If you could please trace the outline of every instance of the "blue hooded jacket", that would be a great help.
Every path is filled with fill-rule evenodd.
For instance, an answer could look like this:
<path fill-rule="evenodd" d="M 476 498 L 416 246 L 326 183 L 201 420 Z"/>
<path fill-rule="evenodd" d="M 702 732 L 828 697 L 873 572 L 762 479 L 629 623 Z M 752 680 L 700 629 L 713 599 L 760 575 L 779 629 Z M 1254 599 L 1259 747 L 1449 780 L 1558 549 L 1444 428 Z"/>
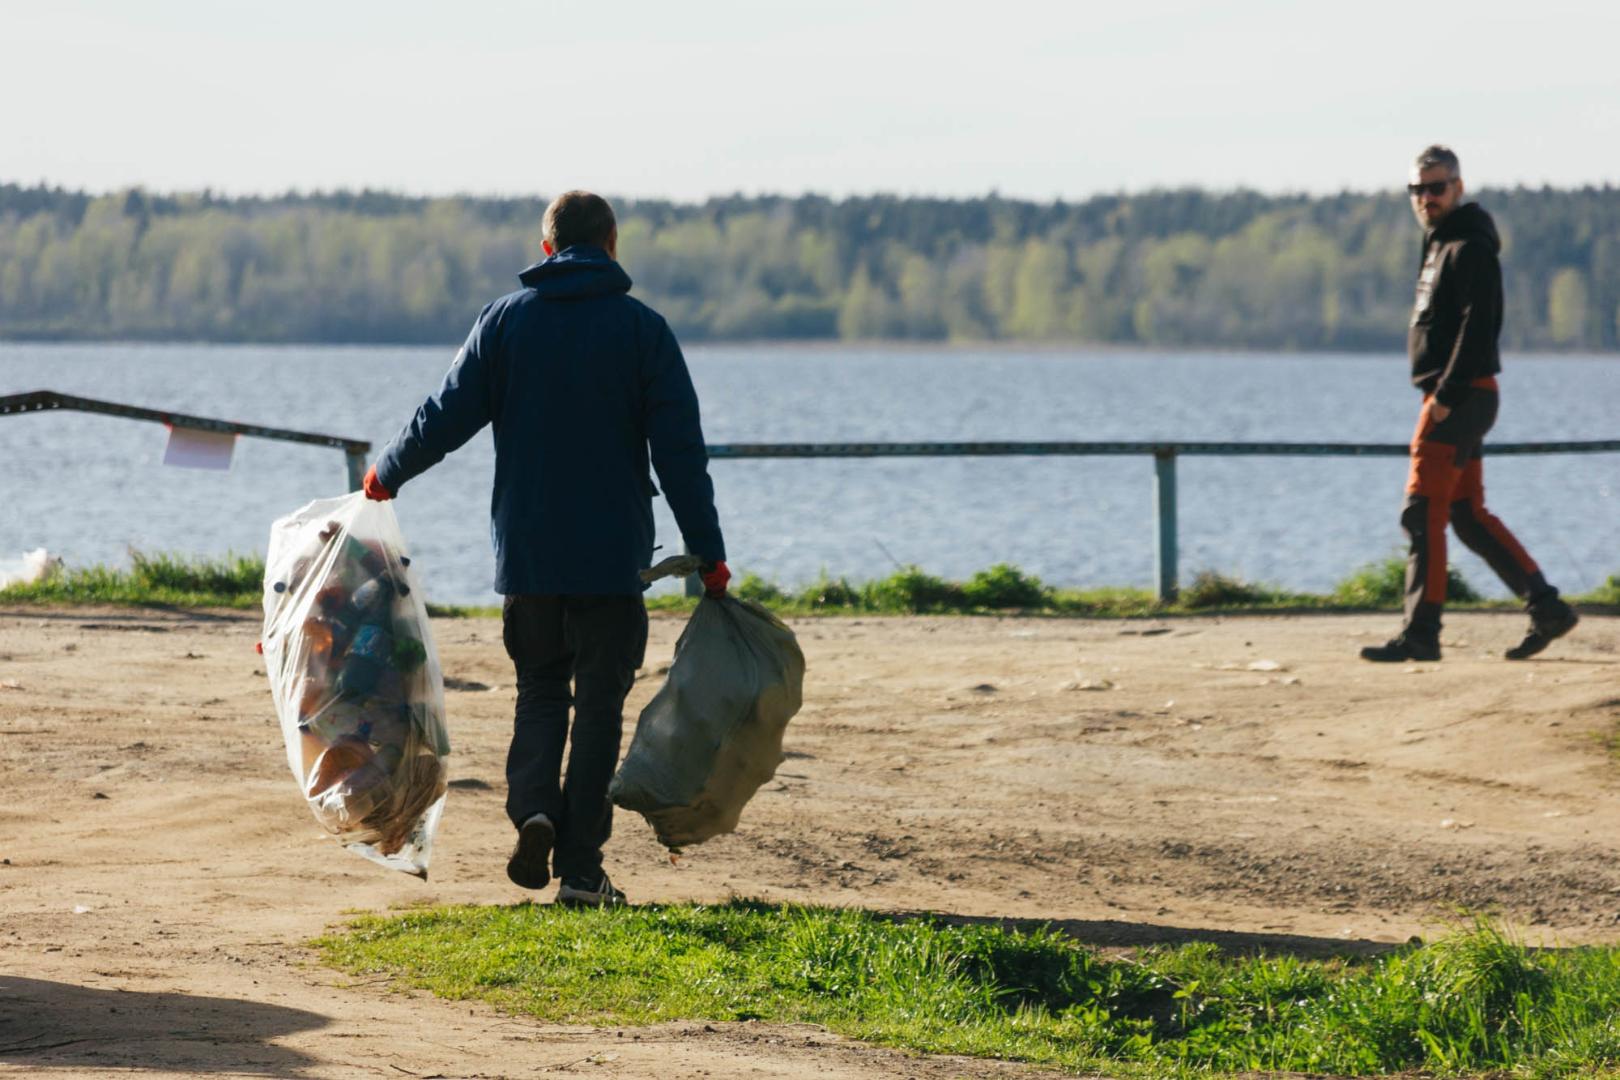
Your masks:
<path fill-rule="evenodd" d="M 467 442 L 487 423 L 493 425 L 496 453 L 491 525 L 496 561 L 495 591 L 502 594 L 637 595 L 644 589 L 636 572 L 650 565 L 654 542 L 650 465 L 656 471 L 689 551 L 713 561 L 725 558 L 696 396 L 680 347 L 663 317 L 627 294 L 632 280 L 603 249 L 576 244 L 522 271 L 521 288 L 485 307 L 441 385 L 378 458 L 377 479 L 393 492 Z"/>

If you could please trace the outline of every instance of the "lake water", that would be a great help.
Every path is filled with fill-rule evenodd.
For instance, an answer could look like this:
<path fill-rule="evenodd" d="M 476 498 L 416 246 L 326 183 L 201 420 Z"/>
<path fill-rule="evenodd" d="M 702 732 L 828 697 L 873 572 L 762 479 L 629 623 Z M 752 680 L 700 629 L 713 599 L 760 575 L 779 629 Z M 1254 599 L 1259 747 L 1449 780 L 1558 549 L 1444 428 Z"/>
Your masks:
<path fill-rule="evenodd" d="M 1399 356 L 758 345 L 689 348 L 709 442 L 921 440 L 1252 440 L 1406 442 L 1419 404 Z M 792 585 L 826 574 L 859 580 L 884 575 L 903 562 L 955 579 L 997 562 L 1012 562 L 1057 585 L 1152 585 L 1155 573 L 1152 462 L 1147 458 L 719 461 L 711 464 L 733 569 Z M 43 545 L 72 564 L 126 563 L 129 549 L 194 553 L 263 552 L 271 519 L 346 486 L 343 456 L 335 450 L 242 438 L 228 474 L 162 467 L 166 431 L 156 424 L 68 412 L 0 417 L 0 559 Z M 0 343 L 0 394 L 44 389 L 207 416 L 371 440 L 377 452 L 439 381 L 455 348 Z M 1355 567 L 1397 551 L 1405 460 L 1393 458 L 1183 458 L 1178 465 L 1182 581 L 1202 567 L 1298 589 L 1326 590 Z M 1620 569 L 1620 455 L 1494 458 L 1486 468 L 1488 500 L 1565 591 L 1585 591 Z M 431 597 L 439 602 L 494 603 L 488 521 L 492 444 L 487 432 L 404 489 L 396 507 Z M 1620 438 L 1620 357 L 1508 356 L 1496 441 Z M 1453 544 L 1457 566 L 1483 592 L 1506 595 L 1484 564 Z M 679 551 L 680 539 L 662 499 L 655 501 L 664 550 Z"/>

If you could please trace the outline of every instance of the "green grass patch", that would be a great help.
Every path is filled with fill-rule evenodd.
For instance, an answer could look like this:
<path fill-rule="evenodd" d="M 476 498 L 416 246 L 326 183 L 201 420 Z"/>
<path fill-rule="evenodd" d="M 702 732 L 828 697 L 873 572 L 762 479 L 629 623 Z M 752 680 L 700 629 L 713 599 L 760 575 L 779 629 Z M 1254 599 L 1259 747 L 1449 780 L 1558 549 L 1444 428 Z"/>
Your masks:
<path fill-rule="evenodd" d="M 1405 592 L 1405 573 L 1407 560 L 1404 555 L 1393 555 L 1383 560 L 1365 565 L 1337 584 L 1329 599 L 1335 604 L 1348 607 L 1386 608 L 1402 606 Z M 1462 576 L 1455 567 L 1448 567 L 1447 602 L 1464 604 L 1482 602 L 1483 598 Z"/>
<path fill-rule="evenodd" d="M 1275 587 L 1250 583 L 1209 570 L 1197 572 L 1190 584 L 1181 590 L 1176 604 L 1184 610 L 1235 609 L 1250 607 L 1283 607 L 1320 606 L 1319 598 L 1289 592 Z"/>
<path fill-rule="evenodd" d="M 970 577 L 965 583 L 938 578 L 914 566 L 903 567 L 887 577 L 857 583 L 824 575 L 799 589 L 784 588 L 749 573 L 731 583 L 730 595 L 759 602 L 784 615 L 836 614 L 876 615 L 1021 613 L 1099 616 L 1141 616 L 1169 610 L 1148 590 L 1125 588 L 1074 590 L 1055 588 L 1014 566 L 999 563 Z M 689 611 L 697 601 L 676 593 L 648 597 L 648 608 L 657 611 Z"/>
<path fill-rule="evenodd" d="M 149 554 L 131 551 L 131 568 L 124 570 L 98 565 L 86 568 L 61 568 L 39 581 L 0 588 L 0 602 L 59 604 L 122 604 L 152 606 L 255 608 L 261 605 L 265 564 L 262 556 L 229 554 L 220 558 L 182 556 L 170 553 Z"/>
<path fill-rule="evenodd" d="M 757 601 L 783 615 L 1024 614 L 1108 618 L 1258 610 L 1400 609 L 1404 590 L 1404 559 L 1397 556 L 1359 568 L 1326 595 L 1293 592 L 1208 570 L 1197 571 L 1174 602 L 1161 603 L 1150 590 L 1125 587 L 1072 589 L 1054 587 L 1014 565 L 996 564 L 960 582 L 939 578 L 915 566 L 906 566 L 885 577 L 861 582 L 823 576 L 801 588 L 786 587 L 747 573 L 732 581 L 731 595 Z M 0 602 L 56 604 L 99 603 L 165 606 L 259 607 L 264 563 L 262 557 L 229 555 L 218 559 L 134 552 L 128 571 L 99 566 L 63 569 L 41 582 L 0 589 Z M 1456 606 L 1513 607 L 1516 601 L 1484 601 L 1453 568 L 1450 572 L 1450 602 Z M 428 604 L 429 614 L 436 617 L 496 617 L 499 606 Z M 1571 599 L 1598 606 L 1620 606 L 1620 576 L 1613 576 L 1594 593 Z M 651 611 L 689 612 L 697 602 L 676 592 L 647 598 Z"/>
<path fill-rule="evenodd" d="M 1620 575 L 1611 575 L 1596 589 L 1589 593 L 1568 598 L 1575 602 L 1597 606 L 1620 606 Z"/>
<path fill-rule="evenodd" d="M 698 1020 L 817 1023 L 851 1037 L 926 1052 L 967 1054 L 1129 1075 L 1277 1071 L 1363 1075 L 1413 1070 L 1452 1075 L 1496 1071 L 1550 1077 L 1589 1073 L 1620 1064 L 1620 948 L 1533 951 L 1488 921 L 1471 922 L 1432 944 L 1408 946 L 1373 959 L 1307 960 L 1288 955 L 1228 956 L 1207 943 L 1149 950 L 1128 958 L 1109 958 L 1054 931 L 948 925 L 928 919 L 898 921 L 862 911 L 735 902 L 719 905 L 657 905 L 586 912 L 545 905 L 435 908 L 366 918 L 314 943 L 328 963 L 353 974 L 381 974 L 452 999 L 479 999 L 548 1021 L 613 1025 Z"/>
<path fill-rule="evenodd" d="M 941 579 L 914 566 L 903 567 L 887 577 L 859 583 L 824 576 L 799 590 L 784 588 L 748 575 L 732 585 L 733 595 L 760 601 L 781 614 L 1029 614 L 1108 618 L 1263 608 L 1316 609 L 1329 606 L 1328 598 L 1249 583 L 1211 571 L 1200 571 L 1172 604 L 1161 603 L 1151 590 L 1126 587 L 1067 589 L 1048 585 L 1039 578 L 1009 564 L 996 564 L 962 582 Z M 686 611 L 696 602 L 678 595 L 648 598 L 651 610 Z"/>
<path fill-rule="evenodd" d="M 132 550 L 129 570 L 97 565 L 85 568 L 60 568 L 40 581 L 0 588 L 0 602 L 51 604 L 124 604 L 137 606 L 259 608 L 262 602 L 265 561 L 261 556 L 190 557 L 171 553 L 148 554 Z M 431 617 L 500 617 L 500 606 L 439 605 L 427 604 Z"/>

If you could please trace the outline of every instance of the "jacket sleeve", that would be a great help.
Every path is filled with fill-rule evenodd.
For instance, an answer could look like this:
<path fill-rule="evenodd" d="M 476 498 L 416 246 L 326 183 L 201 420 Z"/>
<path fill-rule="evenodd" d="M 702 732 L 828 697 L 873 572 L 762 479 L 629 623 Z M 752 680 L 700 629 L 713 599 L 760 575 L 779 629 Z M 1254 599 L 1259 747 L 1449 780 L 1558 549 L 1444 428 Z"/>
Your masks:
<path fill-rule="evenodd" d="M 658 319 L 644 374 L 644 424 L 652 463 L 689 552 L 710 561 L 725 560 L 726 552 L 715 505 L 713 485 L 707 470 L 708 456 L 700 422 L 698 400 L 682 353 L 668 325 Z"/>
<path fill-rule="evenodd" d="M 392 492 L 442 460 L 449 453 L 462 446 L 493 419 L 491 361 L 492 346 L 491 307 L 485 307 L 438 389 L 423 402 L 410 422 L 397 434 L 377 460 L 378 479 Z"/>
<path fill-rule="evenodd" d="M 1497 258 L 1480 243 L 1466 241 L 1458 247 L 1451 270 L 1455 278 L 1455 295 L 1459 313 L 1458 327 L 1448 360 L 1435 389 L 1436 400 L 1449 408 L 1458 405 L 1468 393 L 1470 380 L 1491 369 L 1487 364 L 1499 325 L 1501 286 L 1501 270 Z"/>

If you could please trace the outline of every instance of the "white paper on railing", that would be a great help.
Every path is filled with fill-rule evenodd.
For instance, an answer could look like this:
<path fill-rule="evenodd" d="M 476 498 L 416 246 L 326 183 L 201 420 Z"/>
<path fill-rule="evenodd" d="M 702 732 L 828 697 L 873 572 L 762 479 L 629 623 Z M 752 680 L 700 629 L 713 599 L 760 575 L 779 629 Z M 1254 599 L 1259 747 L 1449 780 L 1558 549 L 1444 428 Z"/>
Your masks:
<path fill-rule="evenodd" d="M 163 459 L 163 464 L 191 468 L 225 471 L 230 469 L 236 437 L 236 433 L 207 431 L 173 425 Z"/>

